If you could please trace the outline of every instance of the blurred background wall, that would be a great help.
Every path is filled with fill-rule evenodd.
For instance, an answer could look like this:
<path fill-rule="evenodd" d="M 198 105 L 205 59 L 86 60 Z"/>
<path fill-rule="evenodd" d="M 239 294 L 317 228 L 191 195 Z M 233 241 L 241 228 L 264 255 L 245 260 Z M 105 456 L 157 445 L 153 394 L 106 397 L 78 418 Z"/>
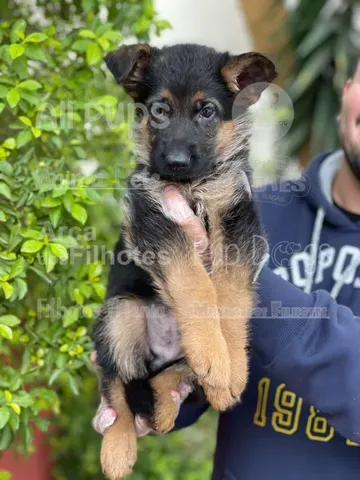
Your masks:
<path fill-rule="evenodd" d="M 247 26 L 243 11 L 238 0 L 223 0 L 219 1 L 207 0 L 184 0 L 180 1 L 156 0 L 155 5 L 161 17 L 168 19 L 172 25 L 172 30 L 168 30 L 159 38 L 154 38 L 153 41 L 156 45 L 161 46 L 168 44 L 180 43 L 184 42 L 205 44 L 220 50 L 227 50 L 237 53 L 251 50 L 253 47 L 253 42 Z"/>

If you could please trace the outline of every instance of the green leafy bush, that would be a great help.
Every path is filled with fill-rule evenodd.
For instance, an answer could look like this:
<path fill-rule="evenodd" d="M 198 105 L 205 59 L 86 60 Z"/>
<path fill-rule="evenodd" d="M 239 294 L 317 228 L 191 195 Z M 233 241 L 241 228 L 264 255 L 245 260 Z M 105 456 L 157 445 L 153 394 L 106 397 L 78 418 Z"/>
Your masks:
<path fill-rule="evenodd" d="M 88 358 L 92 348 L 89 332 L 94 313 L 104 298 L 107 267 L 118 232 L 122 212 L 121 201 L 127 176 L 133 164 L 131 121 L 133 108 L 124 94 L 107 74 L 102 60 L 105 52 L 115 48 L 130 36 L 147 41 L 151 32 L 159 34 L 169 24 L 157 18 L 151 0 L 107 1 L 95 0 L 31 2 L 17 0 L 2 7 L 0 22 L 0 355 L 0 451 L 12 447 L 22 452 L 31 452 L 34 426 L 45 432 L 52 423 L 51 438 L 56 464 L 54 475 L 58 480 L 69 479 L 85 480 L 102 477 L 98 457 L 100 438 L 91 428 L 91 420 L 98 402 L 97 382 Z M 134 478 L 199 479 L 210 475 L 210 445 L 201 429 L 196 431 L 195 445 L 199 445 L 197 456 L 192 456 L 188 433 L 181 432 L 163 439 L 144 439 L 140 445 L 140 459 Z"/>

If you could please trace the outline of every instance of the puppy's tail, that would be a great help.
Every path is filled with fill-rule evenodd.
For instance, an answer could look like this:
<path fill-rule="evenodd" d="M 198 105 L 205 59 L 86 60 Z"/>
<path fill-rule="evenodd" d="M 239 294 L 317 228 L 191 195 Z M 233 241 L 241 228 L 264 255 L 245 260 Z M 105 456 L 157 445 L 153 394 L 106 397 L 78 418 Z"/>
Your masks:
<path fill-rule="evenodd" d="M 114 424 L 107 429 L 104 435 L 101 450 L 101 463 L 104 474 L 111 480 L 120 480 L 130 473 L 136 461 L 137 455 L 137 438 L 134 419 L 133 415 L 127 404 L 123 385 L 117 380 L 112 382 L 109 389 L 110 404 L 117 414 L 117 418 Z"/>

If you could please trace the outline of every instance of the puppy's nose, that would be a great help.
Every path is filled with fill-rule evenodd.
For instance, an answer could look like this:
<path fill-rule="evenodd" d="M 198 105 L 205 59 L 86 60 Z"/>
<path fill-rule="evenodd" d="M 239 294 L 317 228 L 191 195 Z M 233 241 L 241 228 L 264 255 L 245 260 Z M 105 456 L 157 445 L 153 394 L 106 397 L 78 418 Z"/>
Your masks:
<path fill-rule="evenodd" d="M 166 160 L 167 165 L 171 168 L 178 169 L 186 168 L 190 165 L 191 157 L 190 153 L 188 153 L 184 151 L 175 151 L 167 155 Z"/>

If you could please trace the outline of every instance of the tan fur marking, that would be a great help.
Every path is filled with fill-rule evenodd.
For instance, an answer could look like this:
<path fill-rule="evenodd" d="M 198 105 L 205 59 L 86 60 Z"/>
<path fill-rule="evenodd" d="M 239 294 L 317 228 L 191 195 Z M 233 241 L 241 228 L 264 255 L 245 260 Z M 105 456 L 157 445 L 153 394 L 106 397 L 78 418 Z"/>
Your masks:
<path fill-rule="evenodd" d="M 217 135 L 216 143 L 217 145 L 216 152 L 217 156 L 223 156 L 224 152 L 228 150 L 230 145 L 237 140 L 235 135 L 236 131 L 235 126 L 235 121 L 231 120 L 229 121 L 223 121 L 220 126 Z"/>
<path fill-rule="evenodd" d="M 161 91 L 160 96 L 164 99 L 168 101 L 170 105 L 174 106 L 176 102 L 175 96 L 172 93 L 169 89 L 165 89 Z"/>
<path fill-rule="evenodd" d="M 175 364 L 154 377 L 151 384 L 155 392 L 155 412 L 153 422 L 153 429 L 159 433 L 166 433 L 173 429 L 178 411 L 177 406 L 171 395 L 171 391 L 179 389 L 178 388 L 181 381 L 189 383 L 195 382 L 195 376 L 189 365 L 179 364 Z"/>
<path fill-rule="evenodd" d="M 202 91 L 198 91 L 192 96 L 191 101 L 192 103 L 196 103 L 196 102 L 205 100 L 207 96 L 206 96 L 205 92 Z"/>
<path fill-rule="evenodd" d="M 146 114 L 136 125 L 136 132 L 135 151 L 137 159 L 137 164 L 148 165 L 149 161 L 151 149 L 151 141 L 150 134 L 148 126 L 149 120 Z"/>
<path fill-rule="evenodd" d="M 239 69 L 238 68 L 238 63 L 235 56 L 229 60 L 223 68 L 222 67 L 221 73 L 229 89 L 235 93 L 238 93 L 240 90 L 237 84 L 236 79 L 236 75 Z"/>
<path fill-rule="evenodd" d="M 104 474 L 111 480 L 120 480 L 130 473 L 136 461 L 137 455 L 137 439 L 134 418 L 126 402 L 123 387 L 118 380 L 111 385 L 110 392 L 111 407 L 115 409 L 118 416 L 114 424 L 106 430 L 103 438 L 101 450 L 101 463 Z"/>
<path fill-rule="evenodd" d="M 146 374 L 146 368 L 141 358 L 141 362 L 134 353 L 134 348 L 138 348 L 143 352 L 146 348 L 146 321 L 141 301 L 133 298 L 125 299 L 113 298 L 108 300 L 103 307 L 106 315 L 106 319 L 104 327 L 104 334 L 109 344 L 109 348 L 123 379 L 128 380 L 139 377 L 138 375 Z"/>
<path fill-rule="evenodd" d="M 248 374 L 248 360 L 247 356 L 248 338 L 248 326 L 249 320 L 253 306 L 252 288 L 249 273 L 246 267 L 238 266 L 228 267 L 214 272 L 212 277 L 218 298 L 218 305 L 221 322 L 221 328 L 229 350 L 231 365 L 231 373 L 230 388 L 234 403 L 238 402 L 247 382 Z"/>
<path fill-rule="evenodd" d="M 229 390 L 230 370 L 230 361 L 225 340 L 220 329 L 220 319 L 217 307 L 217 296 L 214 287 L 199 257 L 195 256 L 192 260 L 185 262 L 174 258 L 166 270 L 166 290 L 165 301 L 169 304 L 176 319 L 181 332 L 182 346 L 186 359 L 197 376 L 207 395 L 207 389 L 217 392 L 216 396 L 208 397 L 213 407 L 221 411 L 228 407 L 231 395 Z"/>

